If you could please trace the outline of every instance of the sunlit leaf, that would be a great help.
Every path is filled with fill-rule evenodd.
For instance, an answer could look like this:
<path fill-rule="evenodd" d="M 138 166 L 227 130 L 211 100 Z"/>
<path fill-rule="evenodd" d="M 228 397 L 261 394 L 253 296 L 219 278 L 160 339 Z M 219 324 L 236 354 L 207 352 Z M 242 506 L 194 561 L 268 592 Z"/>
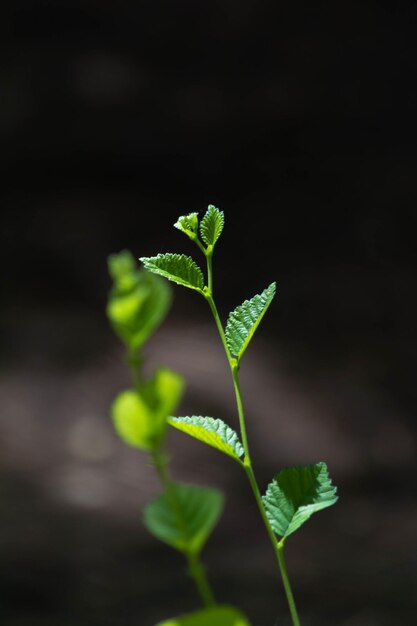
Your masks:
<path fill-rule="evenodd" d="M 269 485 L 265 496 L 262 497 L 268 518 L 275 533 L 280 536 L 285 538 L 294 532 L 310 518 L 315 512 L 333 505 L 337 500 L 336 489 L 332 484 L 327 467 L 323 461 L 314 465 L 301 466 L 282 470 L 277 474 Z"/>
<path fill-rule="evenodd" d="M 168 491 L 155 499 L 146 506 L 144 516 L 145 525 L 154 536 L 182 552 L 199 553 L 203 547 L 219 518 L 223 508 L 223 496 L 221 492 L 215 489 L 178 483 L 172 483 Z"/>
<path fill-rule="evenodd" d="M 245 616 L 238 610 L 232 607 L 220 606 L 216 606 L 218 607 L 205 609 L 191 613 L 159 623 L 157 626 L 250 626 L 250 625 Z"/>
<path fill-rule="evenodd" d="M 111 412 L 115 429 L 123 441 L 132 446 L 148 451 L 154 450 L 164 437 L 168 417 L 176 408 L 181 398 L 184 384 L 182 377 L 169 369 L 158 369 L 152 379 L 135 390 L 127 390 L 120 393 L 113 403 Z"/>
<path fill-rule="evenodd" d="M 244 449 L 235 431 L 221 420 L 210 417 L 193 416 L 191 417 L 170 417 L 168 421 L 170 425 L 207 444 L 230 456 L 236 460 L 240 460 L 244 453 Z"/>
<path fill-rule="evenodd" d="M 125 251 L 109 257 L 109 270 L 114 281 L 107 305 L 107 315 L 115 331 L 126 345 L 133 351 L 141 347 L 164 319 L 169 309 L 171 302 L 171 290 L 169 285 L 159 277 L 146 271 L 137 269 L 135 260 L 129 252 Z"/>
<path fill-rule="evenodd" d="M 120 290 L 130 290 L 136 281 L 138 268 L 137 267 L 136 262 L 132 254 L 128 250 L 124 250 L 119 253 L 110 255 L 108 258 L 108 269 L 116 287 Z"/>
<path fill-rule="evenodd" d="M 113 403 L 111 411 L 114 425 L 117 432 L 123 441 L 132 446 L 148 451 L 152 449 L 154 445 L 154 422 L 153 415 L 148 406 L 139 393 L 134 390 L 127 390 L 122 392 L 118 395 Z"/>
<path fill-rule="evenodd" d="M 202 240 L 208 245 L 214 246 L 223 231 L 224 225 L 224 213 L 212 205 L 209 205 L 200 225 L 200 232 Z"/>
<path fill-rule="evenodd" d="M 140 259 L 143 263 L 146 269 L 152 272 L 160 275 L 176 283 L 201 292 L 204 287 L 204 277 L 201 270 L 191 257 L 181 254 L 168 253 L 164 254 L 159 254 L 153 257 L 143 257 Z"/>
<path fill-rule="evenodd" d="M 167 368 L 161 368 L 156 370 L 151 383 L 151 387 L 154 398 L 154 402 L 153 406 L 158 415 L 160 420 L 166 421 L 167 417 L 177 408 L 182 396 L 184 388 L 184 378 L 177 373 Z"/>
<path fill-rule="evenodd" d="M 183 232 L 192 240 L 196 237 L 198 229 L 198 214 L 196 212 L 183 216 L 179 217 L 177 221 L 174 225 L 174 227 Z"/>
<path fill-rule="evenodd" d="M 276 290 L 276 283 L 274 282 L 259 295 L 254 296 L 252 299 L 245 301 L 232 312 L 229 316 L 226 327 L 226 340 L 231 354 L 240 360 L 274 297 Z"/>

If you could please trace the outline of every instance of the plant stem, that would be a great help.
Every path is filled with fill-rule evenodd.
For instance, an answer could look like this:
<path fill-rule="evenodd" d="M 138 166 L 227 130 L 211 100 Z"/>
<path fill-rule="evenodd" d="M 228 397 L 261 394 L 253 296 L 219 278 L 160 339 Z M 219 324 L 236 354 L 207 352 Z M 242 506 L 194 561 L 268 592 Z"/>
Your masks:
<path fill-rule="evenodd" d="M 208 607 L 215 606 L 216 603 L 213 592 L 208 581 L 204 567 L 201 561 L 199 553 L 196 553 L 190 550 L 183 551 L 189 567 L 189 573 L 194 581 L 203 604 Z M 167 457 L 159 448 L 153 452 L 153 461 L 162 485 L 165 491 L 177 519 L 178 525 L 186 535 L 185 525 L 177 499 L 173 487 L 173 482 L 170 476 Z"/>
<path fill-rule="evenodd" d="M 293 626 L 300 626 L 300 623 L 288 575 L 283 551 L 284 549 L 284 540 L 277 542 L 274 533 L 268 520 L 254 473 L 251 465 L 245 465 L 245 470 L 251 485 L 258 507 L 266 529 L 274 549 L 278 562 L 283 583 L 291 616 L 293 622 Z"/>
<path fill-rule="evenodd" d="M 216 602 L 211 588 L 208 581 L 204 567 L 199 557 L 199 554 L 191 553 L 187 553 L 187 559 L 189 566 L 189 571 L 194 580 L 199 592 L 201 598 L 206 607 L 216 606 Z"/>
<path fill-rule="evenodd" d="M 205 253 L 207 261 L 208 279 L 208 289 L 210 294 L 212 295 L 213 293 L 213 278 L 212 263 L 213 251 L 212 248 L 209 252 L 208 249 Z"/>
<path fill-rule="evenodd" d="M 278 543 L 273 530 L 266 514 L 259 488 L 253 468 L 250 456 L 243 403 L 239 379 L 239 365 L 236 359 L 232 357 L 227 343 L 225 334 L 212 293 L 212 257 L 206 254 L 208 274 L 208 291 L 205 295 L 214 318 L 229 364 L 233 378 L 234 388 L 238 412 L 241 436 L 245 454 L 243 465 L 254 495 L 259 511 L 275 553 L 278 563 L 287 599 L 292 620 L 294 626 L 300 626 L 300 623 L 285 563 L 283 551 L 284 544 L 283 540 Z"/>
<path fill-rule="evenodd" d="M 205 294 L 206 300 L 207 300 L 213 315 L 222 343 L 228 359 L 230 364 L 231 360 L 232 362 L 232 357 L 228 348 L 226 340 L 225 335 L 219 315 L 213 298 L 211 294 Z"/>
<path fill-rule="evenodd" d="M 131 371 L 133 380 L 135 387 L 139 388 L 141 384 L 143 379 L 142 374 L 143 358 L 141 354 L 135 349 L 129 348 L 126 359 Z"/>
<path fill-rule="evenodd" d="M 290 611 L 292 620 L 294 626 L 300 626 L 300 623 L 297 611 L 293 594 L 287 571 L 286 564 L 284 556 L 284 539 L 280 539 L 282 540 L 277 544 L 278 552 L 277 552 L 279 561 L 282 578 Z"/>
<path fill-rule="evenodd" d="M 257 484 L 253 473 L 249 450 L 246 428 L 246 425 L 242 398 L 238 373 L 238 366 L 233 364 L 229 361 L 231 368 L 234 386 L 236 400 L 238 411 L 241 435 L 244 448 L 245 452 L 245 466 L 251 469 L 254 481 L 257 487 Z"/>
<path fill-rule="evenodd" d="M 294 598 L 291 587 L 287 571 L 283 553 L 283 548 L 284 544 L 282 540 L 278 543 L 273 530 L 266 514 L 259 488 L 253 469 L 247 446 L 246 428 L 242 432 L 242 440 L 245 450 L 245 458 L 244 467 L 250 483 L 258 508 L 266 529 L 269 538 L 273 547 L 277 559 L 284 587 L 290 612 L 294 626 L 300 626 L 300 622 L 298 616 Z M 245 424 L 244 414 L 239 382 L 237 368 L 232 369 L 235 386 L 236 397 L 238 408 L 240 423 Z"/>
<path fill-rule="evenodd" d="M 168 494 L 172 489 L 172 480 L 170 476 L 169 470 L 168 463 L 166 456 L 160 449 L 154 451 L 152 456 L 155 468 L 156 468 L 161 483 L 164 489 Z"/>

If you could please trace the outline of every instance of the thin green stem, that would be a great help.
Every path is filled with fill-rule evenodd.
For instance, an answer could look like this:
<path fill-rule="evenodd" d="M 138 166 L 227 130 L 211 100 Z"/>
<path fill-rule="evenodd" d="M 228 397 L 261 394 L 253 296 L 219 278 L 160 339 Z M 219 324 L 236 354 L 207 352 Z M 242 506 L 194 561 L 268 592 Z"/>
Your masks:
<path fill-rule="evenodd" d="M 212 295 L 209 292 L 206 297 L 213 315 L 214 319 L 226 353 L 232 373 L 236 399 L 237 403 L 241 435 L 245 453 L 245 463 L 250 464 L 249 446 L 247 436 L 243 405 L 240 389 L 238 374 L 238 366 L 236 361 L 231 355 L 226 339 L 222 324 Z"/>
<path fill-rule="evenodd" d="M 190 574 L 194 580 L 202 600 L 207 607 L 211 607 L 217 605 L 211 588 L 208 581 L 204 567 L 199 557 L 199 554 L 191 553 L 187 553 L 187 559 L 189 566 L 189 570 Z"/>
<path fill-rule="evenodd" d="M 293 623 L 293 626 L 300 626 L 300 623 L 287 571 L 283 553 L 284 541 L 277 542 L 276 538 L 266 514 L 259 488 L 251 465 L 245 465 L 245 470 L 252 488 L 258 507 L 260 513 L 270 540 L 277 558 L 284 587 L 290 612 Z"/>
<path fill-rule="evenodd" d="M 143 380 L 142 372 L 143 364 L 144 359 L 140 353 L 135 349 L 129 347 L 127 355 L 127 361 L 131 371 L 134 384 L 137 388 L 140 386 Z"/>
<path fill-rule="evenodd" d="M 230 353 L 226 340 L 225 334 L 222 325 L 215 303 L 211 294 L 207 293 L 205 297 L 209 305 L 215 321 L 216 325 L 218 331 L 225 351 L 230 364 L 233 359 Z"/>
<path fill-rule="evenodd" d="M 206 250 L 200 240 L 199 240 L 198 236 L 195 236 L 194 241 L 197 245 L 203 254 L 206 255 Z"/>
<path fill-rule="evenodd" d="M 244 447 L 245 453 L 245 464 L 252 470 L 251 458 L 250 457 L 249 447 L 246 429 L 246 423 L 245 418 L 241 391 L 238 373 L 238 366 L 231 364 L 231 368 L 233 379 L 236 400 L 238 411 L 241 435 L 242 439 L 242 443 Z M 254 480 L 255 478 L 254 474 L 253 476 Z"/>
<path fill-rule="evenodd" d="M 266 514 L 259 488 L 251 462 L 246 426 L 243 403 L 239 379 L 239 365 L 236 359 L 232 357 L 227 343 L 225 334 L 212 293 L 213 278 L 212 277 L 212 254 L 206 253 L 208 273 L 208 288 L 205 297 L 209 305 L 227 357 L 233 378 L 234 388 L 238 412 L 241 436 L 245 454 L 244 463 L 244 468 L 248 478 L 263 522 L 277 559 L 283 582 L 293 624 L 293 626 L 300 626 L 300 622 L 298 616 L 293 595 L 290 584 L 283 554 L 283 541 L 278 543 L 273 530 Z"/>
<path fill-rule="evenodd" d="M 277 558 L 279 563 L 278 554 L 278 546 L 277 541 L 266 514 L 259 488 L 256 479 L 253 469 L 251 465 L 245 465 L 245 471 L 247 475 L 256 501 L 258 506 L 259 511 L 265 526 L 267 533 L 275 552 Z"/>
<path fill-rule="evenodd" d="M 278 556 L 282 578 L 290 611 L 292 620 L 294 626 L 300 626 L 300 623 L 292 590 L 287 571 L 286 564 L 284 556 L 284 541 L 283 539 L 277 544 L 278 550 Z"/>
<path fill-rule="evenodd" d="M 167 493 L 171 491 L 172 485 L 172 481 L 169 470 L 168 461 L 165 453 L 159 448 L 153 452 L 152 456 L 154 465 L 158 474 L 161 483 L 164 489 Z"/>
<path fill-rule="evenodd" d="M 153 452 L 153 461 L 162 485 L 169 500 L 171 507 L 175 514 L 177 520 L 178 526 L 182 531 L 185 537 L 187 534 L 185 524 L 173 487 L 173 482 L 170 475 L 167 457 L 165 453 L 159 449 Z M 184 554 L 188 564 L 190 576 L 193 578 L 203 604 L 208 607 L 216 605 L 215 597 L 208 581 L 204 567 L 201 561 L 199 553 L 196 553 L 190 550 L 185 550 Z"/>
<path fill-rule="evenodd" d="M 213 293 L 213 274 L 212 267 L 213 249 L 211 248 L 212 249 L 206 251 L 205 253 L 207 261 L 208 284 L 208 289 L 210 294 L 212 295 Z"/>

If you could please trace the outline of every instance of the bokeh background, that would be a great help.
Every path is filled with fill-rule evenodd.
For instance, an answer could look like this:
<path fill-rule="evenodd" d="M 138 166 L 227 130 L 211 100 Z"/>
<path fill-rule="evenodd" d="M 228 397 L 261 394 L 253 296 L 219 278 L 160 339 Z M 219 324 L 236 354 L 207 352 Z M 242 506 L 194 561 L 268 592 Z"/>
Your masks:
<path fill-rule="evenodd" d="M 106 256 L 127 247 L 138 257 L 162 251 L 194 252 L 192 244 L 171 226 L 179 215 L 215 204 L 225 211 L 227 223 L 215 262 L 217 296 L 222 315 L 276 279 L 279 293 L 244 360 L 242 378 L 256 468 L 263 487 L 281 466 L 326 460 L 341 496 L 338 505 L 314 518 L 287 545 L 287 558 L 304 626 L 395 626 L 417 622 L 416 322 L 417 82 L 417 3 L 412 0 L 340 2 L 220 0 L 214 2 L 151 0 L 15 0 L 0 6 L 3 53 L 0 66 L 0 159 L 2 164 L 0 250 L 2 256 L 0 390 L 0 609 L 2 626 L 152 626 L 158 621 L 199 605 L 179 556 L 149 536 L 141 524 L 141 508 L 160 488 L 146 458 L 118 441 L 110 423 L 108 407 L 116 393 L 130 384 L 121 347 L 103 315 L 109 286 Z M 219 599 L 242 606 L 256 626 L 289 626 L 286 606 L 270 549 L 242 473 L 231 461 L 178 433 L 170 434 L 175 477 L 224 488 L 228 497 L 225 514 L 206 551 L 206 563 Z M 237 424 L 232 390 L 220 344 L 203 299 L 177 287 L 171 315 L 147 347 L 148 369 L 163 363 L 183 373 L 189 383 L 180 413 L 209 414 Z"/>

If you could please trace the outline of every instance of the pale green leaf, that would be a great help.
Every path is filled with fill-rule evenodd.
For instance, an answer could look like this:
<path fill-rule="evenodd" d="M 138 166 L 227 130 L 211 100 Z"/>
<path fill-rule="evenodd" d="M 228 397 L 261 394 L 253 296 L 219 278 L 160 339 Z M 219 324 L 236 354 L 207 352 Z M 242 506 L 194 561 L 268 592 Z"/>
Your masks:
<path fill-rule="evenodd" d="M 224 225 L 224 213 L 212 205 L 209 205 L 200 225 L 200 232 L 202 240 L 208 245 L 214 246 L 223 231 Z"/>
<path fill-rule="evenodd" d="M 115 285 L 120 289 L 129 289 L 136 282 L 137 268 L 136 262 L 132 254 L 128 250 L 124 250 L 119 253 L 109 255 L 108 260 L 108 268 Z"/>
<path fill-rule="evenodd" d="M 259 295 L 254 296 L 252 299 L 245 301 L 232 312 L 229 316 L 226 327 L 226 340 L 231 354 L 240 360 L 274 297 L 276 290 L 276 283 L 274 282 Z"/>
<path fill-rule="evenodd" d="M 337 501 L 336 489 L 332 484 L 325 462 L 321 462 L 316 464 L 285 469 L 278 473 L 268 487 L 263 500 L 268 518 L 275 533 L 284 538 L 296 531 L 303 524 L 316 512 L 332 505 Z"/>
<path fill-rule="evenodd" d="M 174 225 L 174 227 L 183 232 L 191 239 L 194 240 L 197 234 L 198 228 L 198 213 L 194 212 L 184 216 L 179 217 L 177 221 Z"/>
<path fill-rule="evenodd" d="M 176 283 L 196 290 L 202 292 L 204 285 L 204 277 L 201 270 L 191 257 L 181 254 L 167 253 L 165 254 L 159 254 L 153 257 L 143 257 L 140 259 L 143 263 L 146 269 L 156 274 L 158 274 Z"/>
<path fill-rule="evenodd" d="M 144 270 L 138 271 L 135 260 L 129 252 L 125 251 L 109 257 L 109 269 L 114 281 L 113 287 L 109 297 L 107 308 L 107 315 L 115 331 L 132 352 L 140 348 L 164 319 L 169 309 L 172 300 L 170 287 L 165 280 Z"/>
<path fill-rule="evenodd" d="M 188 434 L 196 439 L 209 445 L 237 460 L 240 460 L 244 453 L 244 449 L 235 431 L 232 429 L 221 420 L 210 417 L 193 416 L 191 417 L 170 417 L 167 422 L 177 429 Z"/>
<path fill-rule="evenodd" d="M 157 626 L 250 626 L 250 625 L 245 616 L 238 610 L 232 607 L 224 606 L 217 606 L 214 608 L 208 608 L 191 613 L 159 623 Z"/>
<path fill-rule="evenodd" d="M 182 484 L 173 482 L 167 492 L 161 495 L 147 505 L 145 509 L 144 518 L 145 525 L 154 536 L 178 550 L 184 552 L 189 552 L 196 554 L 200 552 L 220 517 L 223 507 L 223 494 L 216 489 Z"/>
<path fill-rule="evenodd" d="M 172 370 L 160 368 L 156 371 L 152 379 L 135 390 L 129 390 L 119 393 L 112 406 L 111 412 L 115 429 L 123 441 L 132 446 L 148 451 L 154 450 L 160 443 L 164 436 L 166 430 L 167 418 L 177 407 L 182 395 L 184 385 L 183 378 Z"/>
<path fill-rule="evenodd" d="M 144 400 L 135 390 L 128 390 L 122 392 L 118 395 L 113 403 L 111 411 L 114 426 L 121 439 L 126 443 L 132 446 L 148 451 L 152 450 L 154 443 L 154 433 L 153 414 Z"/>
<path fill-rule="evenodd" d="M 177 408 L 182 396 L 184 388 L 184 378 L 177 373 L 167 368 L 159 368 L 155 373 L 153 377 L 152 384 L 154 395 L 156 408 L 154 409 L 157 413 L 160 420 L 166 421 L 169 415 Z"/>

